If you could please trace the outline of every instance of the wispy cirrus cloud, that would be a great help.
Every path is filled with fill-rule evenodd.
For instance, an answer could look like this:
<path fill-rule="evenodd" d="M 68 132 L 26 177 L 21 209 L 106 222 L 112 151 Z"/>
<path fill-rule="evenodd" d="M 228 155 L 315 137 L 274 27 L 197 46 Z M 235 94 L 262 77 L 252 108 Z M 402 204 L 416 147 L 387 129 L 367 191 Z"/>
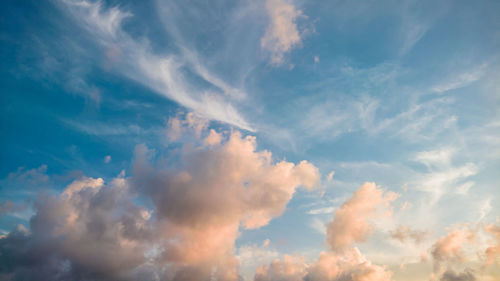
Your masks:
<path fill-rule="evenodd" d="M 196 58 L 196 54 L 188 53 L 185 57 L 172 54 L 168 55 L 161 55 L 154 53 L 148 43 L 143 40 L 136 40 L 122 28 L 123 21 L 131 17 L 131 13 L 123 11 L 117 7 L 106 8 L 101 2 L 75 1 L 64 1 L 60 2 L 62 7 L 87 31 L 107 56 L 112 69 L 129 78 L 172 100 L 204 117 L 226 123 L 246 130 L 253 131 L 252 127 L 241 115 L 228 97 L 233 95 L 240 98 L 245 95 L 241 91 L 230 86 L 206 69 Z M 215 90 L 191 83 L 181 70 L 184 67 L 188 67 L 199 77 L 216 88 Z"/>

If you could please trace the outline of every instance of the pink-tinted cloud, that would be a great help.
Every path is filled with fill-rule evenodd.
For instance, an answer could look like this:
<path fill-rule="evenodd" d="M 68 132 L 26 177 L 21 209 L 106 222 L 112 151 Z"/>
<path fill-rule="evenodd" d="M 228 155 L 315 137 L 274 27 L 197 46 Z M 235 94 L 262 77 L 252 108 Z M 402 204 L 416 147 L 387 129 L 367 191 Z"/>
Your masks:
<path fill-rule="evenodd" d="M 313 189 L 318 183 L 320 176 L 317 168 L 306 160 L 296 164 L 285 161 L 273 161 L 270 151 L 257 151 L 256 137 L 243 135 L 237 131 L 227 134 L 207 130 L 206 122 L 188 114 L 185 119 L 176 119 L 168 123 L 183 134 L 190 134 L 185 145 L 168 156 L 176 158 L 175 167 L 162 159 L 152 160 L 154 153 L 143 144 L 136 147 L 133 177 L 125 178 L 122 174 L 107 185 L 103 179 L 83 178 L 72 183 L 57 196 L 43 196 L 37 200 L 35 206 L 36 214 L 30 221 L 31 233 L 24 231 L 15 231 L 0 240 L 0 261 L 8 266 L 0 268 L 0 279 L 8 275 L 15 279 L 30 280 L 59 280 L 60 276 L 64 280 L 176 280 L 200 281 L 212 279 L 234 281 L 239 280 L 238 261 L 234 255 L 234 243 L 242 230 L 262 227 L 275 217 L 282 214 L 297 188 Z M 152 209 L 147 209 L 137 204 L 136 196 L 143 200 L 152 202 Z"/>
<path fill-rule="evenodd" d="M 393 192 L 385 192 L 377 187 L 374 183 L 365 183 L 358 191 L 335 212 L 333 221 L 327 225 L 327 236 L 326 240 L 331 249 L 335 251 L 341 250 L 352 245 L 353 243 L 363 241 L 372 231 L 370 220 L 376 217 L 389 215 L 391 211 L 390 203 L 396 199 L 399 195 Z"/>
<path fill-rule="evenodd" d="M 302 14 L 302 10 L 297 10 L 293 4 L 286 0 L 266 0 L 266 10 L 269 16 L 270 22 L 266 30 L 265 34 L 261 39 L 261 48 L 268 50 L 271 54 L 271 62 L 276 65 L 279 65 L 283 63 L 285 54 L 290 52 L 293 48 L 301 43 L 301 36 L 298 29 L 296 21 Z"/>
<path fill-rule="evenodd" d="M 475 233 L 470 230 L 467 226 L 463 226 L 458 228 L 452 229 L 444 236 L 438 239 L 436 243 L 433 246 L 432 251 L 432 255 L 434 259 L 438 262 L 453 259 L 463 260 L 464 258 L 462 251 L 465 244 L 472 241 L 475 237 Z"/>
<path fill-rule="evenodd" d="M 239 234 L 240 226 L 246 229 L 258 228 L 267 224 L 273 218 L 282 214 L 286 206 L 298 187 L 313 188 L 319 180 L 319 173 L 316 167 L 306 161 L 295 164 L 284 161 L 274 163 L 270 151 L 256 151 L 256 137 L 244 136 L 239 132 L 233 132 L 222 142 L 210 142 L 211 146 L 206 146 L 207 140 L 217 134 L 218 138 L 223 138 L 220 134 L 211 130 L 206 137 L 200 136 L 199 140 L 205 140 L 200 145 L 190 144 L 181 149 L 178 160 L 179 165 L 174 169 L 152 164 L 148 158 L 149 150 L 144 146 L 138 146 L 136 150 L 136 161 L 134 167 L 134 184 L 140 192 L 148 195 L 153 201 L 165 240 L 163 246 L 164 250 L 163 255 L 164 262 L 178 264 L 188 264 L 204 271 L 204 276 L 210 275 L 213 268 L 217 268 L 217 275 L 220 280 L 237 280 L 237 262 L 233 254 L 235 241 Z M 194 127 L 187 122 L 186 127 Z"/>
<path fill-rule="evenodd" d="M 378 215 L 387 215 L 390 208 L 390 203 L 397 198 L 397 194 L 390 192 L 385 192 L 373 183 L 366 183 L 336 211 L 334 217 L 327 230 L 327 242 L 333 251 L 321 253 L 319 258 L 316 262 L 308 264 L 302 259 L 285 256 L 283 260 L 277 259 L 267 266 L 260 267 L 253 281 L 286 281 L 290 280 L 305 281 L 387 281 L 392 280 L 392 273 L 383 266 L 376 265 L 364 257 L 357 248 L 351 244 L 362 241 L 373 230 L 369 220 Z"/>

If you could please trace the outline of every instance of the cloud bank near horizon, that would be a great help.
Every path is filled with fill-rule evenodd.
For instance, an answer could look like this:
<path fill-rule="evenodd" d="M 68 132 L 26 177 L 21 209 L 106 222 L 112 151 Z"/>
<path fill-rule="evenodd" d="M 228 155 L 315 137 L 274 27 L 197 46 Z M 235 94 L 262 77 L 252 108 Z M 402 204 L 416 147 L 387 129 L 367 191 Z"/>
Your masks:
<path fill-rule="evenodd" d="M 1 277 L 6 280 L 156 280 L 241 280 L 235 242 L 243 231 L 265 227 L 273 219 L 281 215 L 299 187 L 309 192 L 320 184 L 320 173 L 314 165 L 306 161 L 295 163 L 274 160 L 270 151 L 257 151 L 256 137 L 244 136 L 238 131 L 217 131 L 208 127 L 210 123 L 191 114 L 170 119 L 165 136 L 183 145 L 162 158 L 155 155 L 155 151 L 142 144 L 136 146 L 131 177 L 123 173 L 106 183 L 102 178 L 82 177 L 75 180 L 59 193 L 40 192 L 34 203 L 34 214 L 30 219 L 29 229 L 21 226 L 0 238 Z M 381 230 L 373 223 L 381 219 L 391 219 L 394 202 L 401 195 L 383 189 L 374 183 L 365 183 L 335 211 L 333 218 L 326 226 L 325 240 L 328 250 L 322 251 L 317 261 L 309 262 L 304 257 L 285 255 L 256 268 L 254 281 L 341 281 L 376 281 L 393 280 L 393 272 L 385 265 L 375 264 L 362 254 L 356 245 L 362 243 Z M 439 280 L 478 280 L 474 270 L 467 268 L 461 273 L 454 272 L 474 255 L 480 256 L 484 266 L 495 264 L 499 257 L 498 225 L 492 223 L 481 229 L 469 225 L 449 230 L 447 235 L 438 239 L 428 251 L 434 264 L 434 271 L 429 278 Z M 402 240 L 403 231 L 410 232 L 409 228 L 399 228 L 395 238 Z M 475 241 L 479 235 L 483 236 L 483 242 Z"/>

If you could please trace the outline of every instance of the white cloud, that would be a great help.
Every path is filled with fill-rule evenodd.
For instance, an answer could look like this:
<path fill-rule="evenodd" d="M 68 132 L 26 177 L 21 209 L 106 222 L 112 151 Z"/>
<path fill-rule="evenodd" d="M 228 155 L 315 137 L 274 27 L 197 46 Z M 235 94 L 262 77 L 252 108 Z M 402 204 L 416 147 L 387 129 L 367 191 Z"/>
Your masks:
<path fill-rule="evenodd" d="M 268 14 L 270 22 L 266 30 L 264 35 L 261 39 L 261 47 L 271 52 L 271 63 L 275 65 L 279 65 L 283 63 L 285 54 L 289 53 L 295 47 L 301 43 L 301 36 L 298 29 L 296 21 L 302 14 L 302 10 L 297 10 L 293 4 L 286 0 L 266 0 L 266 10 Z"/>
<path fill-rule="evenodd" d="M 316 217 L 312 219 L 310 223 L 311 228 L 323 235 L 326 235 L 327 230 L 326 229 L 326 222 L 323 221 Z M 334 209 L 332 209 L 330 213 L 334 211 Z"/>
<path fill-rule="evenodd" d="M 446 79 L 439 84 L 432 87 L 431 91 L 439 94 L 464 87 L 480 79 L 484 76 L 485 70 L 487 66 L 485 63 L 469 71 L 461 73 L 453 77 Z"/>
<path fill-rule="evenodd" d="M 203 117 L 223 122 L 246 130 L 253 131 L 252 127 L 240 114 L 230 101 L 228 95 L 241 98 L 245 93 L 232 87 L 210 72 L 199 62 L 195 54 L 190 53 L 184 57 L 180 57 L 172 55 L 159 55 L 154 53 L 147 43 L 142 40 L 135 40 L 122 29 L 122 21 L 131 16 L 129 12 L 124 12 L 116 7 L 104 8 L 101 2 L 73 1 L 60 0 L 69 12 L 106 52 L 111 69 L 115 70 L 133 80 L 146 86 L 154 91 L 175 101 Z M 179 70 L 184 67 L 188 67 L 202 79 L 220 90 L 213 90 L 194 85 Z"/>
<path fill-rule="evenodd" d="M 450 163 L 451 159 L 455 152 L 453 148 L 449 147 L 444 147 L 444 148 L 428 151 L 424 151 L 417 153 L 416 157 L 416 161 L 420 162 L 426 165 L 428 168 L 436 166 L 448 166 Z"/>
<path fill-rule="evenodd" d="M 111 162 L 112 157 L 110 155 L 106 155 L 104 158 L 104 163 L 108 164 L 109 163 Z"/>

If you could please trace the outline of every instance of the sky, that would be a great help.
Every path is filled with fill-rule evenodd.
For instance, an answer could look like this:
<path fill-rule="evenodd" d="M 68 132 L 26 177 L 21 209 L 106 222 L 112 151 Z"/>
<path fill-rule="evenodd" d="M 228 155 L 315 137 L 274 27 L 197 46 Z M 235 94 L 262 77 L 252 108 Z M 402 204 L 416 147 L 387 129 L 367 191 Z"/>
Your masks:
<path fill-rule="evenodd" d="M 398 0 L 356 1 L 252 0 L 182 1 L 4 0 L 0 7 L 0 280 L 128 280 L 215 281 L 500 281 L 500 27 L 500 1 L 492 0 Z"/>

